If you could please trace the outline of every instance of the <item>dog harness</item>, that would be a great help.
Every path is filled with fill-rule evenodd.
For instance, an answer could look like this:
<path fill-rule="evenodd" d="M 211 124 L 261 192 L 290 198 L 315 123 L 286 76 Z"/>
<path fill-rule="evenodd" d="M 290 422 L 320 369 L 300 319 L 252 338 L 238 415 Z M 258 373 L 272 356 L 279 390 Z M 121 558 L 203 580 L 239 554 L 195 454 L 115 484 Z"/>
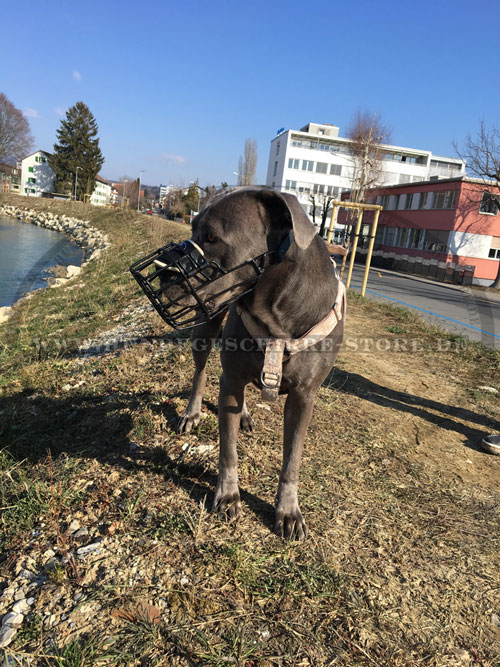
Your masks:
<path fill-rule="evenodd" d="M 345 316 L 346 306 L 345 285 L 338 279 L 338 292 L 333 308 L 322 320 L 302 336 L 296 339 L 282 338 L 273 338 L 269 337 L 263 327 L 259 325 L 248 312 L 238 307 L 237 311 L 240 316 L 245 327 L 251 336 L 260 346 L 265 348 L 263 367 L 261 373 L 260 380 L 262 387 L 262 399 L 267 402 L 273 402 L 277 399 L 281 383 L 283 366 L 283 358 L 285 351 L 291 356 L 308 348 L 325 339 L 335 328 Z"/>

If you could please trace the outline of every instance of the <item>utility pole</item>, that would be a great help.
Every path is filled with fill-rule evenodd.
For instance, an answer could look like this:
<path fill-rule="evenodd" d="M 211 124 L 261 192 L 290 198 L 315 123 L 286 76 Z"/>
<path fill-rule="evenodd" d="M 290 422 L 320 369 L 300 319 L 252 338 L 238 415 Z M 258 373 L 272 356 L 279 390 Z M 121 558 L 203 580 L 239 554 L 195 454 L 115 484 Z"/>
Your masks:
<path fill-rule="evenodd" d="M 74 197 L 74 201 L 76 201 L 77 191 L 78 172 L 79 169 L 83 169 L 82 168 L 78 166 L 76 167 L 75 178 L 75 182 Z"/>
<path fill-rule="evenodd" d="M 139 175 L 139 184 L 138 193 L 137 212 L 141 211 L 140 210 L 140 197 L 141 179 L 141 174 L 144 173 L 145 170 L 140 170 Z"/>

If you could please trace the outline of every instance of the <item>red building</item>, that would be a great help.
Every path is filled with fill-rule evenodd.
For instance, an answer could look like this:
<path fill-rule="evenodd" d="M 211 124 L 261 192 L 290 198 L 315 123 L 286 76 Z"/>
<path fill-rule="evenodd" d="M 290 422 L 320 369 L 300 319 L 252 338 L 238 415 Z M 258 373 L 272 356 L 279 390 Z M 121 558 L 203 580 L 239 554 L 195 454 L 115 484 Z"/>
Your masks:
<path fill-rule="evenodd" d="M 379 188 L 368 193 L 367 201 L 382 205 L 375 245 L 378 256 L 390 254 L 407 256 L 414 264 L 454 264 L 458 267 L 469 266 L 474 267 L 473 283 L 488 285 L 497 277 L 500 257 L 500 217 L 499 213 L 500 191 L 496 184 L 464 177 L 451 179 L 435 180 Z M 365 213 L 364 221 L 368 222 L 373 214 Z M 339 223 L 345 222 L 345 218 L 339 217 Z"/>

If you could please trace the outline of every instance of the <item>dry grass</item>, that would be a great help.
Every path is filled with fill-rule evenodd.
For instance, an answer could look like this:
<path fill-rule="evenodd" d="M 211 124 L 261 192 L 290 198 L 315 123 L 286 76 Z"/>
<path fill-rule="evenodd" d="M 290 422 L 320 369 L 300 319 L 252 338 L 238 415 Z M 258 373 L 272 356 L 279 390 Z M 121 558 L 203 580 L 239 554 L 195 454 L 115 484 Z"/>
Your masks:
<path fill-rule="evenodd" d="M 304 543 L 285 543 L 272 535 L 273 505 L 281 456 L 282 402 L 270 411 L 252 388 L 247 400 L 256 425 L 253 435 L 241 434 L 239 445 L 243 515 L 237 523 L 223 523 L 209 512 L 217 467 L 217 357 L 210 358 L 205 418 L 193 434 L 178 437 L 173 429 L 187 402 L 192 367 L 187 343 L 174 343 L 155 314 L 141 316 L 152 338 L 102 357 L 79 358 L 47 347 L 45 356 L 23 360 L 13 332 L 20 321 L 28 330 L 46 320 L 45 337 L 62 328 L 58 335 L 75 341 L 116 324 L 112 319 L 131 302 L 143 303 L 133 290 L 124 289 L 114 259 L 82 276 L 93 302 L 104 288 L 121 298 L 105 300 L 97 311 L 72 322 L 68 315 L 81 307 L 70 291 L 58 293 L 58 309 L 65 312 L 63 323 L 45 319 L 57 289 L 38 295 L 29 319 L 21 306 L 4 339 L 13 352 L 0 403 L 2 450 L 1 520 L 4 540 L 0 583 L 12 582 L 22 566 L 43 571 L 43 552 L 65 539 L 65 549 L 73 551 L 83 543 L 64 533 L 75 518 L 90 531 L 85 544 L 100 537 L 102 550 L 77 562 L 79 578 L 64 566 L 40 587 L 30 615 L 8 650 L 17 656 L 28 655 L 41 665 L 304 665 L 478 665 L 492 667 L 500 661 L 500 630 L 493 620 L 500 614 L 499 459 L 481 452 L 477 443 L 484 432 L 500 431 L 498 398 L 477 388 L 486 384 L 500 389 L 498 353 L 443 335 L 402 311 L 349 296 L 348 339 L 334 371 L 320 391 L 304 454 L 300 498 L 310 534 Z M 123 262 L 159 241 L 143 219 L 130 224 L 129 243 L 145 242 L 143 247 L 130 250 L 116 232 Z M 57 527 L 52 509 L 54 483 L 58 490 Z M 182 228 L 168 227 L 168 234 L 182 234 Z M 146 604 L 160 611 L 148 616 Z M 101 287 L 92 283 L 100 270 Z M 58 621 L 50 628 L 49 614 Z"/>

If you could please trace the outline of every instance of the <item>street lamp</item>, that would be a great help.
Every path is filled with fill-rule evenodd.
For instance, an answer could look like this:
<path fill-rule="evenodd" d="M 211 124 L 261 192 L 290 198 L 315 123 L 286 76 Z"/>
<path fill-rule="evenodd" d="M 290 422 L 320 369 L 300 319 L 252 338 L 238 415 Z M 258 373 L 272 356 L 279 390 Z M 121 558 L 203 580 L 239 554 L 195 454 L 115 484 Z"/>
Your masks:
<path fill-rule="evenodd" d="M 139 180 L 138 197 L 137 208 L 137 212 L 139 212 L 140 208 L 140 196 L 141 178 L 141 174 L 144 173 L 145 170 L 140 170 L 139 175 Z"/>
<path fill-rule="evenodd" d="M 123 184 L 123 195 L 122 208 L 124 208 L 126 204 L 126 184 L 128 181 L 128 179 L 124 179 Z"/>
<path fill-rule="evenodd" d="M 81 170 L 82 168 L 78 166 L 76 167 L 75 176 L 75 180 L 74 197 L 74 201 L 76 201 L 77 191 L 77 190 L 78 170 L 80 169 Z"/>

